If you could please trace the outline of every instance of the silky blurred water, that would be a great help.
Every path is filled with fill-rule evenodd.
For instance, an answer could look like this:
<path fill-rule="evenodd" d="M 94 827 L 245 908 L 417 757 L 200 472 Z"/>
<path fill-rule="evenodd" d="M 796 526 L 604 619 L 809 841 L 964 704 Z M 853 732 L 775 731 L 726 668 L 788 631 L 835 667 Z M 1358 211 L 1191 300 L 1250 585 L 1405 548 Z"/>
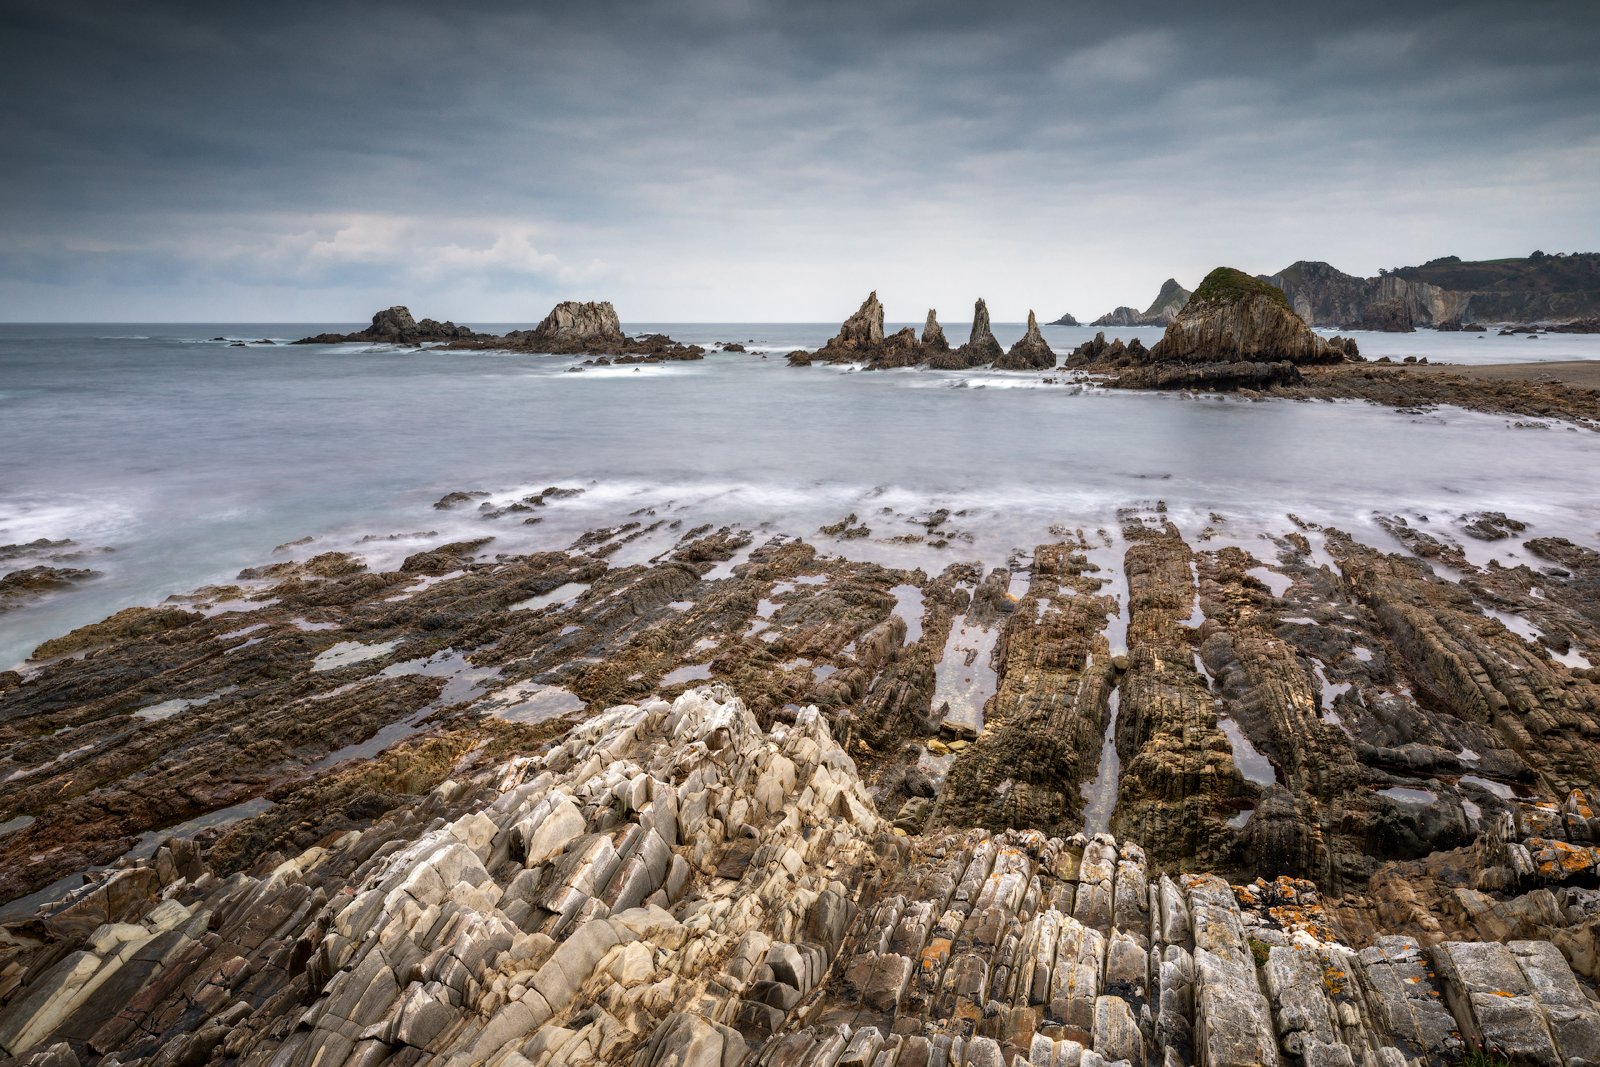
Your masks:
<path fill-rule="evenodd" d="M 1305 403 L 1104 392 L 1024 374 L 786 367 L 781 353 L 823 343 L 832 324 L 641 324 L 630 331 L 660 330 L 686 342 L 740 341 L 752 350 L 696 362 L 572 370 L 577 358 L 353 346 L 231 346 L 208 338 L 286 339 L 349 325 L 0 325 L 0 545 L 66 537 L 95 552 L 80 562 L 102 576 L 0 619 L 0 667 L 20 660 L 42 639 L 131 604 L 150 603 L 271 559 L 274 545 L 313 535 L 298 555 L 355 544 L 365 535 L 416 534 L 359 546 L 379 565 L 446 538 L 495 535 L 487 552 L 566 546 L 580 530 L 653 507 L 658 517 L 745 523 L 814 539 L 816 528 L 854 511 L 875 535 L 827 550 L 936 570 L 955 558 L 996 563 L 1051 536 L 1050 526 L 1116 529 L 1118 507 L 1162 503 L 1191 536 L 1221 512 L 1243 536 L 1262 525 L 1283 528 L 1290 512 L 1377 538 L 1374 511 L 1425 515 L 1442 527 L 1471 509 L 1503 510 L 1547 533 L 1595 544 L 1600 517 L 1594 494 L 1600 435 L 1559 426 L 1517 429 L 1508 419 L 1449 410 L 1418 416 L 1355 403 Z M 1515 358 L 1600 358 L 1600 337 L 1551 335 L 1538 340 L 1426 333 L 1358 335 L 1364 354 L 1497 361 Z M 539 526 L 430 507 L 448 490 L 487 490 L 503 501 L 555 484 L 587 490 L 548 508 Z M 889 537 L 921 531 L 907 519 L 940 506 L 958 513 L 950 548 L 889 545 Z M 613 558 L 642 559 L 667 547 L 677 532 L 663 531 Z M 1046 338 L 1063 354 L 1094 329 L 1045 327 Z M 1003 345 L 1022 335 L 1021 325 L 995 326 Z M 1160 330 L 1108 331 L 1154 342 Z M 951 339 L 965 337 L 966 324 L 948 323 Z"/>

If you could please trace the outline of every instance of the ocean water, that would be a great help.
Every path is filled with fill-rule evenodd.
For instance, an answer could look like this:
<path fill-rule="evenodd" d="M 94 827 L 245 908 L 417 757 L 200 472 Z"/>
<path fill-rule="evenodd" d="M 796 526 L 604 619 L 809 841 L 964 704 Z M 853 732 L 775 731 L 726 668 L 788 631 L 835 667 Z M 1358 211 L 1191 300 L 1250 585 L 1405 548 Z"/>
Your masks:
<path fill-rule="evenodd" d="M 324 324 L 0 325 L 0 545 L 70 537 L 101 577 L 0 618 L 0 668 L 20 662 L 40 640 L 130 605 L 152 603 L 263 562 L 352 547 L 380 566 L 447 539 L 494 535 L 486 553 L 566 546 L 582 530 L 631 517 L 742 523 L 815 540 L 829 551 L 935 571 L 960 558 L 1001 566 L 1051 536 L 1051 526 L 1116 531 L 1118 508 L 1164 506 L 1187 536 L 1207 526 L 1259 546 L 1259 531 L 1287 529 L 1291 513 L 1382 541 L 1373 514 L 1400 512 L 1445 531 L 1469 510 L 1500 509 L 1547 533 L 1596 545 L 1600 521 L 1593 473 L 1600 468 L 1600 434 L 1452 410 L 1410 415 L 1357 403 L 1315 403 L 1109 392 L 1026 374 L 785 366 L 781 353 L 823 343 L 832 324 L 642 324 L 688 342 L 739 341 L 752 350 L 688 363 L 571 370 L 580 360 L 562 357 L 345 346 L 229 346 L 210 337 L 282 340 L 346 326 Z M 1484 362 L 1521 358 L 1600 358 L 1600 337 L 1552 335 L 1538 340 L 1426 333 L 1358 335 L 1364 354 Z M 450 490 L 482 490 L 505 502 L 553 484 L 585 490 L 544 510 L 539 526 L 430 506 Z M 952 545 L 943 549 L 888 543 L 935 507 L 951 510 Z M 815 536 L 817 527 L 855 513 L 874 536 L 838 544 Z M 676 534 L 665 530 L 613 558 L 641 560 L 668 547 Z M 1045 327 L 1046 338 L 1063 354 L 1094 329 Z M 1003 345 L 1022 335 L 1019 323 L 994 328 Z M 1160 330 L 1109 331 L 1154 342 Z M 274 546 L 310 536 L 312 543 L 274 554 Z M 1515 545 L 1493 549 L 1515 562 Z"/>

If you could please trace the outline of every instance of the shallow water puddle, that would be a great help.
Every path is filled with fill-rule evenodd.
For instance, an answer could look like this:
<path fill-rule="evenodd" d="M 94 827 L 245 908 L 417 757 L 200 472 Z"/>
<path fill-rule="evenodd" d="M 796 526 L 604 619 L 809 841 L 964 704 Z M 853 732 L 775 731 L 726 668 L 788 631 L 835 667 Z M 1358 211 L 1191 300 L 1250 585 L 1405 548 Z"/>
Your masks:
<path fill-rule="evenodd" d="M 984 724 L 983 706 L 997 689 L 998 677 L 990 659 L 1000 634 L 999 628 L 991 629 L 967 625 L 965 615 L 960 623 L 953 627 L 942 656 L 935 668 L 935 688 L 932 704 L 936 710 L 943 708 L 943 724 L 960 733 L 980 734 Z"/>
<path fill-rule="evenodd" d="M 905 645 L 914 644 L 921 639 L 924 608 L 924 600 L 922 592 L 916 585 L 902 584 L 891 587 L 889 591 L 896 601 L 893 611 L 906 623 Z"/>
<path fill-rule="evenodd" d="M 1107 832 L 1117 803 L 1120 781 L 1120 755 L 1116 746 L 1115 732 L 1120 712 L 1120 689 L 1113 689 L 1108 698 L 1109 717 L 1103 738 L 1100 760 L 1096 776 L 1092 782 L 1086 782 L 1079 789 L 1086 802 L 1084 814 L 1084 832 L 1090 835 Z"/>
<path fill-rule="evenodd" d="M 1402 804 L 1414 806 L 1425 806 L 1437 803 L 1438 797 L 1432 790 L 1414 787 L 1395 786 L 1377 791 L 1379 795 L 1396 801 Z"/>
<path fill-rule="evenodd" d="M 1282 598 L 1293 583 L 1292 578 L 1277 572 L 1264 565 L 1247 569 L 1247 573 L 1267 586 L 1275 598 Z"/>
<path fill-rule="evenodd" d="M 711 675 L 711 665 L 707 663 L 682 666 L 664 675 L 659 684 L 664 687 L 675 685 L 685 682 L 709 679 Z"/>
<path fill-rule="evenodd" d="M 339 642 L 318 654 L 313 661 L 310 671 L 318 672 L 336 669 L 382 657 L 388 654 L 402 642 L 398 639 L 377 643 L 366 643 L 354 641 Z"/>
<path fill-rule="evenodd" d="M 1191 572 L 1194 595 L 1194 603 L 1189 617 L 1184 621 L 1184 625 L 1190 628 L 1198 628 L 1204 623 L 1205 617 L 1201 602 L 1200 578 L 1199 578 L 1197 561 L 1192 558 L 1188 561 Z"/>
<path fill-rule="evenodd" d="M 590 583 L 566 583 L 551 590 L 511 605 L 509 610 L 518 611 L 536 611 L 551 605 L 565 606 L 573 601 L 590 588 Z"/>
<path fill-rule="evenodd" d="M 1260 752 L 1249 739 L 1238 722 L 1223 714 L 1218 716 L 1218 727 L 1228 738 L 1236 768 L 1246 780 L 1263 787 L 1277 784 L 1276 770 L 1269 759 Z"/>
<path fill-rule="evenodd" d="M 468 661 L 465 654 L 451 649 L 446 649 L 429 657 L 392 664 L 381 671 L 379 677 L 392 678 L 412 675 L 447 679 L 444 689 L 426 710 L 453 705 L 477 695 L 487 689 L 487 683 L 501 679 L 500 668 L 475 666 Z"/>
<path fill-rule="evenodd" d="M 582 709 L 587 705 L 583 700 L 568 690 L 558 686 L 546 685 L 530 681 L 523 681 L 492 693 L 477 705 L 478 709 L 503 720 L 528 724 L 541 723 Z"/>
<path fill-rule="evenodd" d="M 188 708 L 203 706 L 237 690 L 238 686 L 228 686 L 213 693 L 198 698 L 182 699 L 173 699 L 135 710 L 131 715 L 149 721 L 160 721 L 171 717 Z"/>
<path fill-rule="evenodd" d="M 1511 800 L 1514 796 L 1514 791 L 1511 786 L 1474 775 L 1464 775 L 1459 780 L 1461 784 L 1476 786 L 1503 800 Z"/>
<path fill-rule="evenodd" d="M 265 798 L 253 798 L 246 801 L 202 815 L 170 827 L 141 834 L 137 842 L 124 856 L 131 859 L 145 859 L 154 855 L 161 843 L 168 838 L 191 839 L 204 830 L 225 827 L 260 814 L 273 806 L 273 802 Z"/>

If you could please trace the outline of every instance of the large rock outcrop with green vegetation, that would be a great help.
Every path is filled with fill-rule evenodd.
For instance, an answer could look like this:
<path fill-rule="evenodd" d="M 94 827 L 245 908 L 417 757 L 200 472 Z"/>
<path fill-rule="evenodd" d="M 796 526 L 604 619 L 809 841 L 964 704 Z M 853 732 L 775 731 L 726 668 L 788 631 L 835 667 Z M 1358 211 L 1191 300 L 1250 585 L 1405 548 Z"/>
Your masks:
<path fill-rule="evenodd" d="M 1345 351 L 1317 335 L 1291 307 L 1282 290 L 1233 268 L 1220 267 L 1209 273 L 1151 351 L 1153 362 L 1260 362 L 1323 363 L 1343 361 Z"/>

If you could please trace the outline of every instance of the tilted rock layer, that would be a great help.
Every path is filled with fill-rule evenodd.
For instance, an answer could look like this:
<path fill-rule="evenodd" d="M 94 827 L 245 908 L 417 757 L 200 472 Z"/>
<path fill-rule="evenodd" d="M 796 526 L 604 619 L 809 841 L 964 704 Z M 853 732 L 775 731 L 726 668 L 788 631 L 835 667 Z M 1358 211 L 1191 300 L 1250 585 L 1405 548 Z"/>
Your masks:
<path fill-rule="evenodd" d="M 1314 333 L 1289 306 L 1280 290 L 1229 268 L 1213 270 L 1169 325 L 1162 339 L 1150 351 L 1154 362 L 1228 362 L 1245 361 L 1307 363 L 1342 362 L 1345 353 Z"/>
<path fill-rule="evenodd" d="M 8 932 L 0 950 L 0 1051 L 30 1063 L 467 1064 L 734 1067 L 738 1064 L 1103 1064 L 1455 1063 L 1469 1047 L 1490 1046 L 1520 1063 L 1587 1064 L 1600 1054 L 1600 1013 L 1558 948 L 1543 939 L 1467 942 L 1381 935 L 1359 952 L 1346 943 L 1312 883 L 1283 878 L 1234 887 L 1213 875 L 1154 876 L 1140 847 L 1111 837 L 972 830 L 908 839 L 887 830 L 849 758 L 815 707 L 767 731 L 728 689 L 711 687 L 599 714 L 541 752 L 470 762 L 411 807 L 258 872 L 219 879 L 184 842 L 172 842 Z"/>

